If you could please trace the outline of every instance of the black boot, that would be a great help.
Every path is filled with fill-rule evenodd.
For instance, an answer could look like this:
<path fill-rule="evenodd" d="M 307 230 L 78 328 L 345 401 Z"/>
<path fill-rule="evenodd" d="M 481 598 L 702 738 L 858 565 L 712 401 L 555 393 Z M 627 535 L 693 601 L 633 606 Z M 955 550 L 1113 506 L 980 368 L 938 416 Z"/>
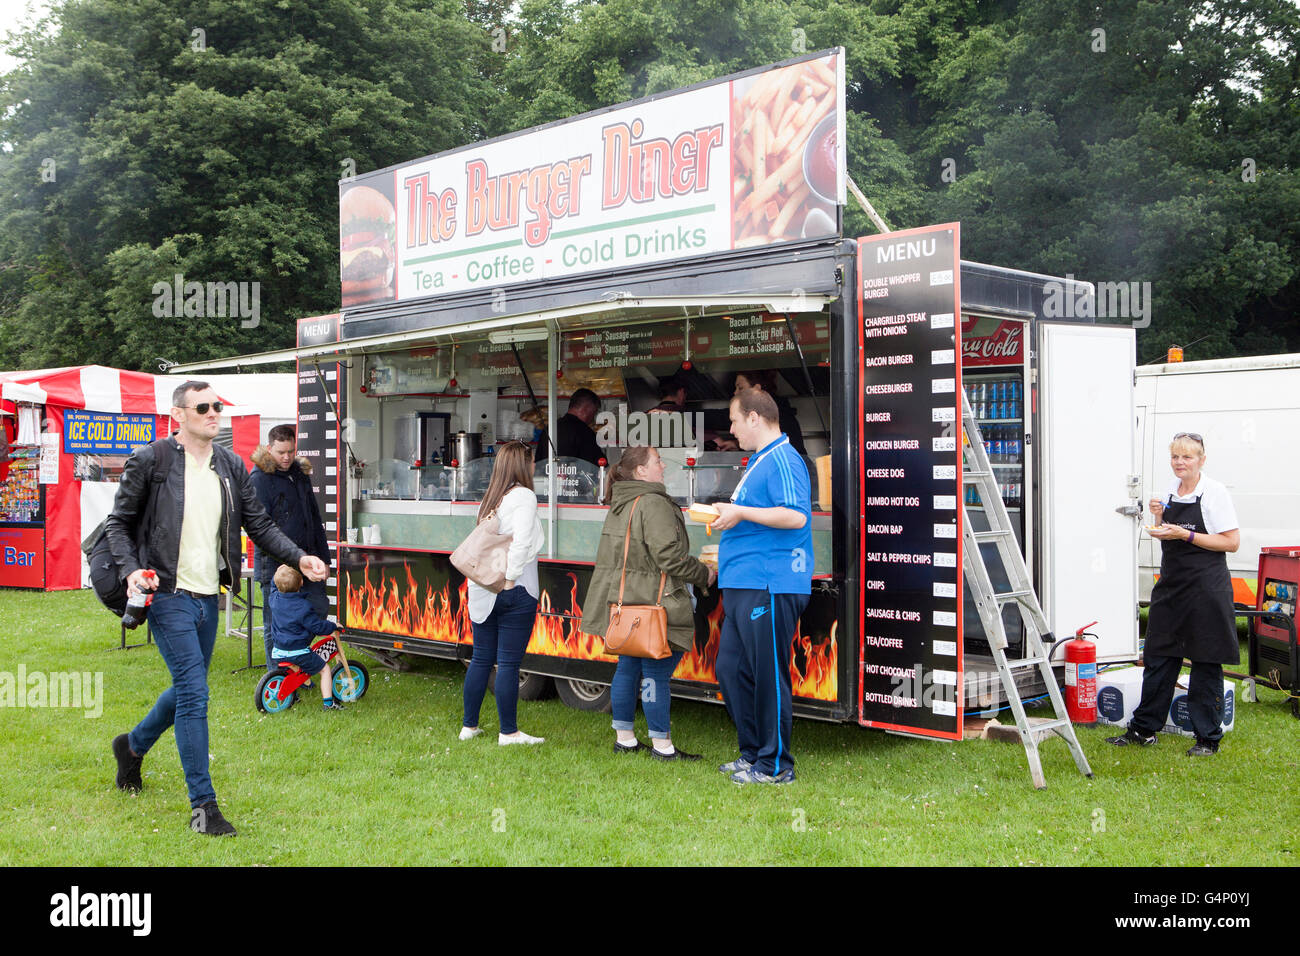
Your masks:
<path fill-rule="evenodd" d="M 118 789 L 129 792 L 140 792 L 142 788 L 141 766 L 143 758 L 134 754 L 129 747 L 129 734 L 121 734 L 114 738 L 111 745 L 113 754 L 117 762 L 116 785 Z"/>
<path fill-rule="evenodd" d="M 215 801 L 210 801 L 192 809 L 190 828 L 194 831 L 214 836 L 236 836 L 236 830 L 224 817 Z"/>

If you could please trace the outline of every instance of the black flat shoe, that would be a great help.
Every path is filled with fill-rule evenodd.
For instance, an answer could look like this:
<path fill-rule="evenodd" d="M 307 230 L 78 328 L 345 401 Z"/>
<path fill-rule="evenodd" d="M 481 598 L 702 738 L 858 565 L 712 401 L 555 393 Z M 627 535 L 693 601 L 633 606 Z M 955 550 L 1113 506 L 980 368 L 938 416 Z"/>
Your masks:
<path fill-rule="evenodd" d="M 1143 735 L 1129 728 L 1123 735 L 1105 738 L 1107 743 L 1118 746 L 1136 745 L 1141 746 L 1151 746 L 1156 744 L 1158 739 L 1155 735 Z"/>
<path fill-rule="evenodd" d="M 650 755 L 654 758 L 661 761 L 674 761 L 678 760 L 687 761 L 698 761 L 702 759 L 702 755 L 688 753 L 677 747 L 672 754 L 662 754 L 656 749 L 650 746 Z"/>
<path fill-rule="evenodd" d="M 625 746 L 616 742 L 613 746 L 613 749 L 616 754 L 630 754 L 649 749 L 645 744 L 638 740 L 631 746 Z"/>

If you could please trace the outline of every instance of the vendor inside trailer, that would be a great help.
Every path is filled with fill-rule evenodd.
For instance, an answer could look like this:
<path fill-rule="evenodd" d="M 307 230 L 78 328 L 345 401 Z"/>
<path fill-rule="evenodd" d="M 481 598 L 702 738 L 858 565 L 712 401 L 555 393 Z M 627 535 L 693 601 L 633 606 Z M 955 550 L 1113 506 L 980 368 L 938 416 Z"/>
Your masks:
<path fill-rule="evenodd" d="M 655 444 L 669 465 L 664 483 L 680 505 L 728 499 L 742 475 L 745 457 L 728 431 L 728 403 L 739 388 L 765 388 L 779 401 L 783 429 L 798 435 L 812 482 L 818 572 L 830 573 L 829 488 L 830 365 L 828 316 L 824 313 L 777 314 L 756 311 L 612 324 L 578 318 L 553 331 L 537 325 L 453 336 L 434 345 L 364 355 L 349 398 L 350 416 L 376 426 L 357 430 L 352 447 L 366 463 L 352 495 L 352 527 L 378 526 L 382 545 L 450 552 L 468 533 L 492 470 L 494 449 L 508 440 L 522 440 L 539 447 L 535 484 L 549 534 L 544 560 L 591 563 L 605 510 L 599 506 L 606 474 L 628 445 Z M 575 397 L 594 395 L 599 404 L 585 423 L 601 453 L 595 463 L 550 445 L 547 426 Z M 700 548 L 707 542 L 703 525 L 691 526 Z"/>
<path fill-rule="evenodd" d="M 607 474 L 627 446 L 654 444 L 667 464 L 663 483 L 679 506 L 728 500 L 743 476 L 748 455 L 729 448 L 729 404 L 739 381 L 758 368 L 773 370 L 763 381 L 800 422 L 811 482 L 815 594 L 796 635 L 792 671 L 796 711 L 839 715 L 843 703 L 836 631 L 842 593 L 833 586 L 836 564 L 831 512 L 831 387 L 834 380 L 830 305 L 822 301 L 823 311 L 773 312 L 756 305 L 748 309 L 697 309 L 689 319 L 651 311 L 603 320 L 597 310 L 571 318 L 455 332 L 402 349 L 352 354 L 347 399 L 351 453 L 365 463 L 345 494 L 349 543 L 340 549 L 340 608 L 349 639 L 371 647 L 444 656 L 464 653 L 471 638 L 461 578 L 448 559 L 472 529 L 494 465 L 493 450 L 509 440 L 542 443 L 573 395 L 589 390 L 601 403 L 589 426 L 602 453 L 596 462 L 554 453 L 536 465 L 534 484 L 547 541 L 541 555 L 539 617 L 524 662 L 525 670 L 564 678 L 556 686 L 572 706 L 599 707 L 615 662 L 599 639 L 581 632 L 582 607 L 607 509 L 602 503 Z M 696 611 L 696 648 L 676 668 L 674 693 L 716 700 L 714 669 L 723 608 L 717 591 L 701 596 Z M 702 523 L 686 522 L 694 554 L 719 541 Z M 587 688 L 591 698 L 574 697 L 574 688 Z"/>

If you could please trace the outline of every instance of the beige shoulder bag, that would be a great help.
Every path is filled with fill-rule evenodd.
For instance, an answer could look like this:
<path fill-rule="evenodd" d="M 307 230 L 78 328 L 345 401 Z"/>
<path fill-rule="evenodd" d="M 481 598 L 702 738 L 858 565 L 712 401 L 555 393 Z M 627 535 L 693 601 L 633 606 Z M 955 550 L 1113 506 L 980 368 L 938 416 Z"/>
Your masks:
<path fill-rule="evenodd" d="M 509 549 L 513 539 L 511 535 L 500 534 L 498 514 L 494 510 L 482 518 L 467 537 L 453 552 L 450 558 L 452 565 L 469 579 L 487 590 L 498 593 L 503 589 L 505 583 Z"/>

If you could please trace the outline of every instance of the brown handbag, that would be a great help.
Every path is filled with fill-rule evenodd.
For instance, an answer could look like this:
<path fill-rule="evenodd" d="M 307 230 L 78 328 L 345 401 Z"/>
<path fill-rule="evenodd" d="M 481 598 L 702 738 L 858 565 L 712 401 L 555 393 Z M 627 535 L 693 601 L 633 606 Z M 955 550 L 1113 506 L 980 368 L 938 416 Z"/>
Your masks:
<path fill-rule="evenodd" d="M 512 536 L 499 533 L 499 521 L 495 509 L 479 521 L 464 541 L 455 549 L 450 557 L 451 564 L 469 579 L 489 591 L 499 594 L 505 583 L 509 548 L 513 540 Z"/>
<path fill-rule="evenodd" d="M 667 640 L 667 620 L 666 611 L 661 602 L 667 574 L 661 573 L 656 605 L 624 605 L 623 600 L 626 575 L 626 565 L 630 542 L 632 521 L 640 495 L 633 502 L 626 533 L 618 602 L 609 604 L 609 619 L 604 640 L 607 651 L 614 654 L 651 659 L 663 659 L 671 656 L 672 651 Z"/>

